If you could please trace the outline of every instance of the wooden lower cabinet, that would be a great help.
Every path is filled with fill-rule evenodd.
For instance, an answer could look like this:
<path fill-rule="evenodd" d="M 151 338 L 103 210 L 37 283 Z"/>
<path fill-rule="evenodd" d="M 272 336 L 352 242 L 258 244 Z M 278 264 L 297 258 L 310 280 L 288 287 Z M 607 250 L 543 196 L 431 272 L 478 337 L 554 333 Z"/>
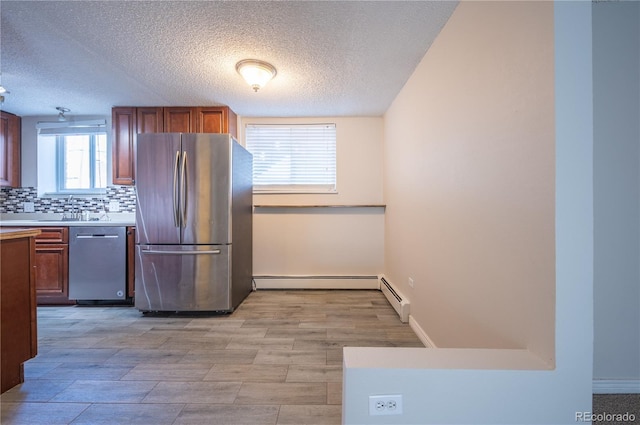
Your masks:
<path fill-rule="evenodd" d="M 75 300 L 69 300 L 68 258 L 69 254 L 68 237 L 68 227 L 62 227 L 58 228 L 50 227 L 40 228 L 41 233 L 36 239 L 35 253 L 36 271 L 36 285 L 37 303 L 40 305 L 48 305 L 75 304 Z"/>
<path fill-rule="evenodd" d="M 36 244 L 36 291 L 38 304 L 74 304 L 68 298 L 68 245 L 64 244 Z"/>
<path fill-rule="evenodd" d="M 128 226 L 126 229 L 127 237 L 127 260 L 126 264 L 127 288 L 127 298 L 134 298 L 135 294 L 135 234 L 136 228 L 132 226 Z"/>
<path fill-rule="evenodd" d="M 65 305 L 76 304 L 76 300 L 69 300 L 69 260 L 68 227 L 34 227 L 20 226 L 20 228 L 37 229 L 41 232 L 35 239 L 35 287 L 38 305 Z M 133 298 L 135 294 L 135 226 L 127 226 L 126 277 L 127 298 Z"/>
<path fill-rule="evenodd" d="M 18 384 L 24 382 L 24 362 L 36 356 L 37 352 L 37 318 L 35 301 L 34 278 L 34 256 L 35 244 L 34 239 L 35 231 L 18 231 L 10 235 L 11 230 L 7 230 L 0 236 L 0 262 L 3 266 L 0 281 L 0 297 L 2 301 L 0 305 L 0 357 L 1 361 L 0 372 L 0 392 L 4 392 Z M 21 237 L 15 233 L 22 233 Z"/>

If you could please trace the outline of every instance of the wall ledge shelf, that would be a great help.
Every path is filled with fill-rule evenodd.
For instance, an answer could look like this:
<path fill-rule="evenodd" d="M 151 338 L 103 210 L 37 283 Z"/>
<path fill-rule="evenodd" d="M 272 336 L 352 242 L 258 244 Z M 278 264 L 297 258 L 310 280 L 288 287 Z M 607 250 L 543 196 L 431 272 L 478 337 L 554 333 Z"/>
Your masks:
<path fill-rule="evenodd" d="M 259 204 L 254 206 L 254 208 L 259 209 L 259 208 L 282 209 L 292 209 L 315 208 L 382 208 L 386 208 L 386 204 L 361 204 L 339 205 L 267 205 Z"/>

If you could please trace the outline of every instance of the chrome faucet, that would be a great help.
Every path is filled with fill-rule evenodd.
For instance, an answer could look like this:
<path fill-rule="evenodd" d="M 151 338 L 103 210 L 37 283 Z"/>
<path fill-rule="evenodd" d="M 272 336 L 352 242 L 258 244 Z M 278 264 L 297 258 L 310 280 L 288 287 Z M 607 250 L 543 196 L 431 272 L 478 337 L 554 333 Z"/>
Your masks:
<path fill-rule="evenodd" d="M 96 220 L 101 221 L 111 221 L 110 217 L 109 216 L 109 207 L 107 199 L 103 198 L 101 202 L 101 210 L 100 208 L 99 214 Z"/>
<path fill-rule="evenodd" d="M 63 220 L 71 221 L 75 221 L 80 219 L 80 215 L 77 211 L 77 204 L 74 198 L 73 199 L 73 195 L 69 195 L 68 201 L 67 204 L 67 208 L 65 208 L 69 210 L 68 214 L 66 211 L 63 213 Z"/>

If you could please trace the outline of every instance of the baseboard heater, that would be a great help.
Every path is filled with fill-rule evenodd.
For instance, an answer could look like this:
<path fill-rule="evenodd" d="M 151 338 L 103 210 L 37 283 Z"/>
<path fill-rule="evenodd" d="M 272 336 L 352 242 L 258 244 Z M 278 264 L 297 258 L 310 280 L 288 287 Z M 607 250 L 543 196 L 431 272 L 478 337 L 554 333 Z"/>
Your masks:
<path fill-rule="evenodd" d="M 379 289 L 378 276 L 372 276 L 360 275 L 348 276 L 326 275 L 322 276 L 304 275 L 289 275 L 285 276 L 265 275 L 254 276 L 254 280 L 256 289 Z"/>
<path fill-rule="evenodd" d="M 389 302 L 398 314 L 402 322 L 404 323 L 408 322 L 409 318 L 410 303 L 395 289 L 391 283 L 387 281 L 384 277 L 380 277 L 380 289 L 383 293 Z"/>

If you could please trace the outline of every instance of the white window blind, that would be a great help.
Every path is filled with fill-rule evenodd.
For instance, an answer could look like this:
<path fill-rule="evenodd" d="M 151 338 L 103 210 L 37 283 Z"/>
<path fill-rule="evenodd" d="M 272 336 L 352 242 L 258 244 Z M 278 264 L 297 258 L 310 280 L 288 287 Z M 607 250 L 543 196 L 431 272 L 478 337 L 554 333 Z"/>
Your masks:
<path fill-rule="evenodd" d="M 251 124 L 246 126 L 245 137 L 247 149 L 253 154 L 253 177 L 254 191 L 273 192 L 336 192 L 336 124 L 277 125 L 273 124 Z"/>
<path fill-rule="evenodd" d="M 40 121 L 35 125 L 39 135 L 65 135 L 69 134 L 73 135 L 80 134 L 106 134 L 106 120 L 86 120 L 82 121 L 53 121 L 55 122 Z"/>

